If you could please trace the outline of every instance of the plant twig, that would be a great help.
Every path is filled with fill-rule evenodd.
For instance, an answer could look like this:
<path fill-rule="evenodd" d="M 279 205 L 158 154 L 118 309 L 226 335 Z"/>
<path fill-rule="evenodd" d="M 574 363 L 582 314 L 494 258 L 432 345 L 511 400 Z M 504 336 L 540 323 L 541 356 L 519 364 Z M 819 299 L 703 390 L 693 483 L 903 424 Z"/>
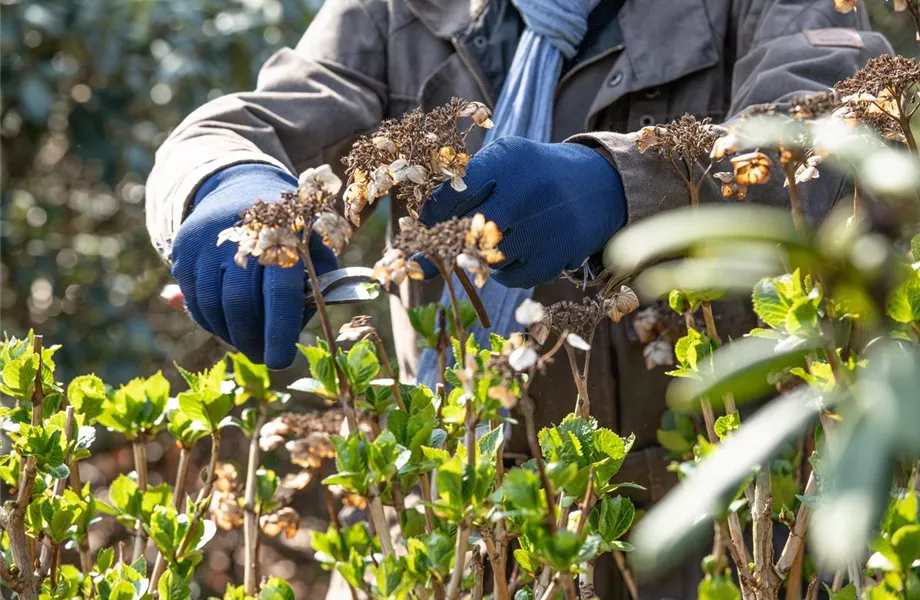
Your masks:
<path fill-rule="evenodd" d="M 88 540 L 86 536 L 78 540 L 77 544 L 80 561 L 81 569 L 84 573 L 88 573 L 92 568 L 93 563 Z M 70 473 L 70 486 L 78 495 L 82 495 L 83 486 L 79 470 L 79 464 L 75 462 L 71 464 Z"/>
<path fill-rule="evenodd" d="M 56 565 L 52 564 L 54 559 L 53 554 L 58 551 L 57 545 L 43 545 L 42 548 L 39 563 L 43 569 L 51 568 L 56 579 Z M 65 420 L 64 433 L 67 446 L 73 438 L 74 416 L 74 406 L 67 406 L 65 412 Z M 52 497 L 60 496 L 67 484 L 67 479 L 60 479 L 55 481 L 52 491 Z M 69 463 L 69 452 L 65 459 L 65 463 Z M 69 468 L 73 468 L 72 464 Z"/>
<path fill-rule="evenodd" d="M 812 510 L 807 502 L 802 502 L 797 512 L 793 525 L 790 529 L 789 535 L 775 567 L 780 577 L 785 576 L 790 570 L 805 541 L 805 533 Z M 803 492 L 805 496 L 814 495 L 817 489 L 817 479 L 816 472 L 812 469 Z"/>
<path fill-rule="evenodd" d="M 483 600 L 484 580 L 483 574 L 484 570 L 483 558 L 480 549 L 479 545 L 474 545 L 472 550 L 471 567 L 473 578 L 473 588 L 470 596 L 470 600 Z"/>
<path fill-rule="evenodd" d="M 753 537 L 754 578 L 757 585 L 755 595 L 758 600 L 772 600 L 777 597 L 779 588 L 782 583 L 782 579 L 777 573 L 773 565 L 773 534 L 772 507 L 773 503 L 769 465 L 765 464 L 761 466 L 755 478 L 754 495 L 755 501 L 752 507 Z"/>
<path fill-rule="evenodd" d="M 338 379 L 341 390 L 340 397 L 348 426 L 350 432 L 358 432 L 357 416 L 352 401 L 352 397 L 349 383 L 338 361 L 336 339 L 317 275 L 310 255 L 307 243 L 311 234 L 310 228 L 304 228 L 304 240 L 299 244 L 298 249 L 301 259 L 305 266 L 314 294 L 318 315 L 320 319 L 323 331 Z"/>
<path fill-rule="evenodd" d="M 191 449 L 181 446 L 178 459 L 176 479 L 174 484 L 173 493 L 173 505 L 180 514 L 184 510 L 185 494 L 185 486 L 190 465 Z M 157 583 L 165 570 L 165 565 L 166 557 L 160 552 L 158 552 L 151 581 Z"/>
<path fill-rule="evenodd" d="M 638 600 L 639 596 L 638 592 L 638 588 L 634 578 L 626 562 L 624 553 L 620 551 L 614 551 L 613 554 L 615 561 L 620 571 L 626 586 L 631 596 L 632 600 Z"/>
<path fill-rule="evenodd" d="M 244 588 L 247 596 L 255 596 L 259 580 L 258 571 L 258 559 L 256 547 L 259 530 L 258 520 L 259 516 L 256 503 L 257 472 L 259 467 L 260 455 L 259 439 L 261 430 L 266 420 L 265 402 L 258 401 L 258 415 L 251 435 L 249 447 L 244 502 Z"/>
<path fill-rule="evenodd" d="M 147 462 L 146 443 L 143 434 L 142 434 L 132 442 L 132 446 L 134 458 L 135 471 L 137 475 L 137 485 L 142 494 L 146 491 L 148 479 L 147 472 Z M 147 540 L 146 533 L 142 520 L 138 519 L 135 525 L 136 529 L 134 537 L 132 556 L 132 563 L 144 554 Z"/>
<path fill-rule="evenodd" d="M 486 310 L 481 300 L 475 287 L 464 270 L 458 267 L 454 267 L 453 272 L 457 277 L 469 299 L 475 311 L 483 329 L 487 329 L 491 327 L 490 319 Z"/>
<path fill-rule="evenodd" d="M 530 451 L 538 469 L 547 505 L 547 525 L 550 532 L 556 533 L 556 526 L 555 516 L 556 510 L 553 487 L 546 473 L 545 466 L 540 449 L 533 417 L 534 409 L 533 400 L 528 396 L 523 396 L 519 404 L 525 417 L 525 426 L 527 441 L 530 447 Z"/>
<path fill-rule="evenodd" d="M 783 172 L 785 176 L 790 202 L 790 207 L 793 220 L 795 227 L 799 232 L 804 231 L 805 226 L 805 222 L 802 205 L 797 184 L 795 180 L 795 173 L 799 163 L 795 161 L 791 161 L 783 165 Z"/>

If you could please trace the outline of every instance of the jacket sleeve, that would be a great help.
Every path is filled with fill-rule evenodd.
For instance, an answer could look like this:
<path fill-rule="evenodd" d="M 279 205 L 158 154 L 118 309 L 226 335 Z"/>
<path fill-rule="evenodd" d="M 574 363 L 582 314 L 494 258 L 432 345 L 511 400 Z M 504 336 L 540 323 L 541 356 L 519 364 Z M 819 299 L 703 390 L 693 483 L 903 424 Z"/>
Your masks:
<path fill-rule="evenodd" d="M 203 105 L 184 120 L 159 148 L 146 190 L 146 223 L 154 247 L 169 261 L 172 241 L 198 187 L 212 174 L 231 165 L 246 163 L 265 163 L 277 166 L 296 176 L 308 167 L 323 163 L 338 164 L 338 159 L 357 135 L 377 125 L 382 117 L 386 96 L 386 46 L 388 22 L 387 2 L 380 0 L 330 0 L 325 3 L 296 47 L 281 49 L 261 67 L 255 91 L 227 95 Z"/>
<path fill-rule="evenodd" d="M 892 51 L 886 39 L 880 34 L 870 31 L 864 9 L 848 14 L 836 13 L 832 0 L 746 0 L 737 3 L 732 36 L 735 41 L 737 58 L 733 64 L 729 121 L 735 119 L 748 108 L 757 104 L 776 103 L 810 93 L 827 90 L 862 67 L 872 57 Z M 661 211 L 688 205 L 688 191 L 679 176 L 653 152 L 639 154 L 636 144 L 639 132 L 627 133 L 597 132 L 575 136 L 568 140 L 602 149 L 622 176 L 627 202 L 629 223 Z M 801 193 L 806 216 L 813 221 L 819 220 L 834 204 L 844 190 L 844 177 L 825 168 L 819 178 L 802 186 Z M 774 174 L 767 184 L 748 187 L 748 201 L 785 206 L 789 198 L 783 188 L 783 177 Z M 701 201 L 722 201 L 718 182 L 710 177 L 701 188 Z"/>

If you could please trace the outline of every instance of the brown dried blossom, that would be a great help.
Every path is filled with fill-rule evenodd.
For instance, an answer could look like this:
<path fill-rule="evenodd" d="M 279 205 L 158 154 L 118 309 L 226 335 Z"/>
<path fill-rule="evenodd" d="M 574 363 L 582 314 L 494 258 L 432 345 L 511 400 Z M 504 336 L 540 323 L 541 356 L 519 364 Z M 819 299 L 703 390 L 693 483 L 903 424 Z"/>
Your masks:
<path fill-rule="evenodd" d="M 646 127 L 640 130 L 637 145 L 640 152 L 653 151 L 673 161 L 676 155 L 690 165 L 695 165 L 701 157 L 709 155 L 716 141 L 720 136 L 720 131 L 713 126 L 710 118 L 699 120 L 690 115 L 686 114 L 665 126 L 654 126 Z"/>
<path fill-rule="evenodd" d="M 366 338 L 376 331 L 372 323 L 372 317 L 368 315 L 359 315 L 354 317 L 348 323 L 341 325 L 336 341 L 339 342 L 356 342 Z"/>
<path fill-rule="evenodd" d="M 747 186 L 752 185 L 757 185 L 765 183 L 769 180 L 772 163 L 768 156 L 761 152 L 756 151 L 733 157 L 730 162 L 733 168 L 736 181 L 738 184 Z"/>
<path fill-rule="evenodd" d="M 410 214 L 417 218 L 421 205 L 439 185 L 447 181 L 459 192 L 466 188 L 463 179 L 470 157 L 466 148 L 466 138 L 473 127 L 492 128 L 490 111 L 484 104 L 453 98 L 450 102 L 427 113 L 418 108 L 400 118 L 384 121 L 373 135 L 360 137 L 343 160 L 349 180 L 344 196 L 346 217 L 356 225 L 360 224 L 363 209 L 395 188 L 397 200 L 405 204 Z M 461 118 L 472 118 L 473 125 L 462 132 L 457 124 Z"/>
<path fill-rule="evenodd" d="M 488 280 L 489 266 L 503 260 L 504 256 L 497 246 L 503 237 L 496 224 L 486 220 L 481 213 L 471 218 L 454 218 L 437 224 L 430 228 L 410 218 L 403 218 L 399 220 L 400 231 L 382 258 L 375 264 L 374 276 L 384 284 L 394 283 L 398 285 L 407 277 L 414 279 L 424 279 L 424 274 L 417 262 L 408 260 L 412 255 L 419 254 L 448 270 L 454 264 L 474 275 L 474 283 L 479 288 Z"/>
<path fill-rule="evenodd" d="M 241 526 L 243 522 L 244 512 L 239 502 L 238 489 L 238 473 L 235 467 L 229 463 L 219 463 L 215 469 L 215 478 L 213 494 L 208 510 L 212 519 L 219 528 L 229 530 Z"/>
<path fill-rule="evenodd" d="M 352 235 L 351 228 L 342 216 L 335 211 L 334 204 L 342 183 L 327 164 L 306 170 L 300 177 L 297 192 L 282 193 L 280 201 L 272 202 L 258 200 L 241 215 L 241 220 L 235 225 L 220 232 L 217 242 L 218 246 L 227 241 L 238 243 L 235 262 L 244 269 L 250 256 L 258 258 L 259 264 L 267 266 L 274 265 L 286 268 L 293 267 L 299 261 L 304 239 L 313 230 L 322 236 L 323 243 L 338 256 Z"/>
<path fill-rule="evenodd" d="M 865 67 L 850 77 L 836 84 L 834 89 L 840 98 L 841 107 L 847 109 L 837 113 L 858 120 L 888 139 L 905 142 L 910 130 L 903 129 L 909 126 L 909 119 L 919 104 L 918 87 L 920 83 L 920 61 L 899 55 L 895 56 L 885 54 L 869 60 Z"/>
<path fill-rule="evenodd" d="M 718 172 L 713 174 L 713 177 L 721 183 L 721 193 L 722 197 L 727 198 L 732 197 L 738 200 L 745 200 L 747 193 L 747 186 L 738 183 L 733 172 Z"/>
<path fill-rule="evenodd" d="M 584 338 L 589 337 L 598 324 L 606 318 L 610 310 L 615 307 L 616 302 L 613 298 L 605 299 L 598 297 L 584 297 L 581 302 L 567 301 L 562 301 L 546 307 L 546 323 L 550 330 L 558 334 L 566 333 L 573 333 Z"/>
<path fill-rule="evenodd" d="M 791 118 L 798 121 L 817 119 L 831 114 L 840 103 L 835 92 L 831 91 L 829 92 L 820 92 L 809 94 L 794 98 L 790 101 L 789 106 L 788 113 Z"/>
<path fill-rule="evenodd" d="M 647 369 L 651 370 L 659 366 L 670 366 L 674 364 L 674 360 L 673 345 L 664 340 L 655 340 L 648 344 L 643 350 L 643 355 L 645 359 Z"/>
<path fill-rule="evenodd" d="M 292 507 L 284 507 L 273 513 L 260 516 L 260 526 L 263 532 L 270 537 L 276 537 L 283 531 L 286 538 L 290 539 L 297 533 L 300 519 L 299 515 Z"/>

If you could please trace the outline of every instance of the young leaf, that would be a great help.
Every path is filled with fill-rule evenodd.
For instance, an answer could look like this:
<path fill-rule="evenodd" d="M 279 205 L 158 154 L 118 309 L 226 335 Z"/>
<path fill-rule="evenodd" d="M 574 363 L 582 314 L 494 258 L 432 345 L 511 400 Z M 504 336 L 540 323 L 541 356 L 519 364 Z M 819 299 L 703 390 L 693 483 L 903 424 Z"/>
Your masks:
<path fill-rule="evenodd" d="M 740 418 L 738 412 L 727 415 L 720 416 L 715 422 L 714 427 L 716 433 L 720 440 L 724 440 L 728 433 L 737 429 L 740 427 Z"/>
<path fill-rule="evenodd" d="M 159 600 L 187 600 L 191 597 L 190 578 L 182 576 L 172 569 L 167 569 L 160 579 L 157 588 Z"/>
<path fill-rule="evenodd" d="M 104 382 L 96 375 L 83 375 L 73 379 L 67 389 L 67 399 L 74 408 L 76 413 L 84 416 L 86 424 L 92 424 L 101 413 L 106 397 Z"/>
<path fill-rule="evenodd" d="M 298 345 L 298 347 L 307 359 L 313 376 L 316 380 L 320 381 L 325 391 L 324 397 L 333 398 L 338 398 L 338 386 L 335 368 L 331 355 L 324 343 L 321 342 L 319 346 L 308 346 Z"/>

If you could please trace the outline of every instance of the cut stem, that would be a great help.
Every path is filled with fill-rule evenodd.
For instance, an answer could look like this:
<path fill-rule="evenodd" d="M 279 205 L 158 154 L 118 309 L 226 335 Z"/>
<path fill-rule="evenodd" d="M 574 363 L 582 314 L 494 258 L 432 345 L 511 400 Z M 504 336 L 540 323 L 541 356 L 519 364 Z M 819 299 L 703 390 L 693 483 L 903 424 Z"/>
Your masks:
<path fill-rule="evenodd" d="M 478 294 L 477 290 L 464 270 L 458 267 L 454 267 L 453 271 L 459 280 L 475 311 L 483 329 L 487 329 L 491 327 L 491 323 L 487 312 Z"/>
<path fill-rule="evenodd" d="M 132 446 L 135 466 L 135 471 L 137 475 L 137 485 L 142 494 L 146 490 L 148 485 L 146 443 L 142 436 L 132 442 Z M 132 556 L 132 562 L 137 561 L 144 553 L 147 540 L 143 521 L 138 519 L 135 525 L 136 529 L 134 537 Z"/>
<path fill-rule="evenodd" d="M 245 488 L 244 507 L 244 553 L 245 557 L 244 570 L 244 587 L 246 595 L 255 597 L 259 579 L 258 570 L 257 539 L 259 534 L 258 513 L 256 502 L 257 472 L 259 468 L 260 455 L 259 436 L 266 419 L 265 402 L 258 401 L 258 416 L 250 440 Z"/>

